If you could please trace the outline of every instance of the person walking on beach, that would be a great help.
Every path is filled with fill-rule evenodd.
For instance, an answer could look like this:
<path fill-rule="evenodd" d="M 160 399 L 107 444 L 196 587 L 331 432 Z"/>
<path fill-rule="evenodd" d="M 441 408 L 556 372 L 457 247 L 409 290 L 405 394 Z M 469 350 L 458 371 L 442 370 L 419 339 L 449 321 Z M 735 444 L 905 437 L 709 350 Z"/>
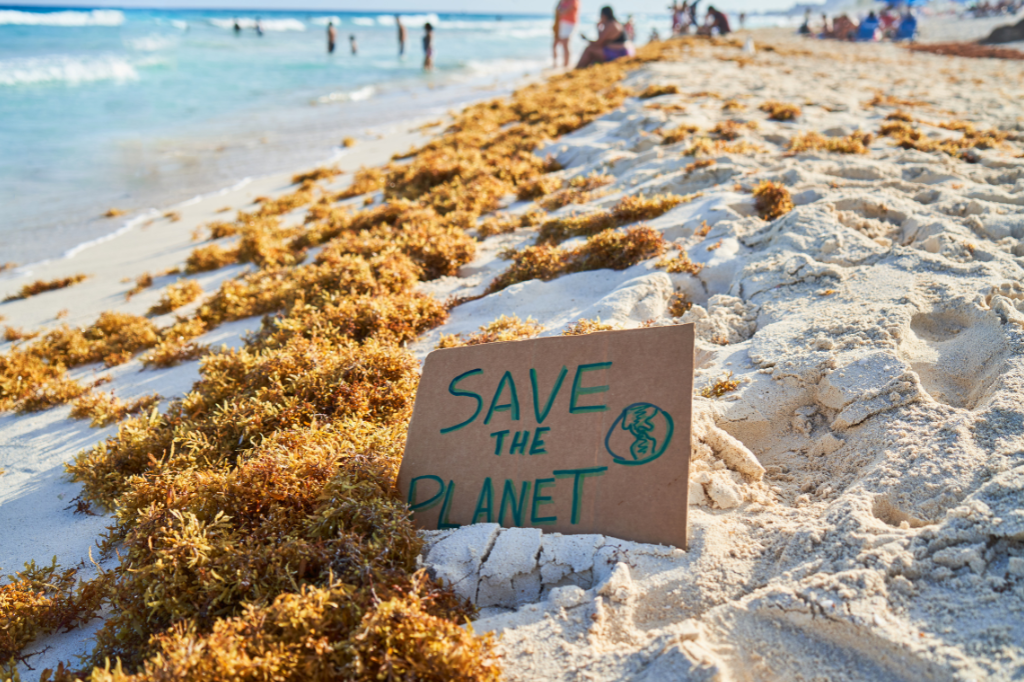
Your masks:
<path fill-rule="evenodd" d="M 590 43 L 584 52 L 576 68 L 585 68 L 593 64 L 609 62 L 622 57 L 635 55 L 635 48 L 626 34 L 624 26 L 617 20 L 611 7 L 606 6 L 601 9 L 600 18 L 598 25 L 598 36 L 596 40 L 590 41 L 584 37 Z"/>
<path fill-rule="evenodd" d="M 424 26 L 425 33 L 423 39 L 423 47 L 425 55 L 424 66 L 424 71 L 431 71 L 433 68 L 433 36 L 432 34 L 433 28 L 431 23 L 427 22 Z"/>
<path fill-rule="evenodd" d="M 358 46 L 355 34 L 350 34 L 349 39 L 350 43 L 351 53 L 354 56 L 358 54 Z"/>
<path fill-rule="evenodd" d="M 404 56 L 407 33 L 406 29 L 402 23 L 401 16 L 396 14 L 395 17 L 397 28 L 397 34 L 399 50 L 399 56 Z"/>
<path fill-rule="evenodd" d="M 559 0 L 555 9 L 554 38 L 552 51 L 554 68 L 558 66 L 558 58 L 557 53 L 560 45 L 564 53 L 563 68 L 568 68 L 570 60 L 570 41 L 574 33 L 577 24 L 580 5 L 579 0 Z"/>
<path fill-rule="evenodd" d="M 331 20 L 328 25 L 327 34 L 327 50 L 329 54 L 333 54 L 336 47 L 337 31 L 333 24 L 333 20 Z"/>

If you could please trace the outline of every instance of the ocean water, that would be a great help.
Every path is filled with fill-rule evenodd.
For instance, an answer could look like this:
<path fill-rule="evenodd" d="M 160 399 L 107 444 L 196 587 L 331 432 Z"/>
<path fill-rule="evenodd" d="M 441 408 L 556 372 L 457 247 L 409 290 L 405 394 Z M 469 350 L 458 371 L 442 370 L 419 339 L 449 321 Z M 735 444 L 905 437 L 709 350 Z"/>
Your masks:
<path fill-rule="evenodd" d="M 0 8 L 0 262 L 30 263 L 58 256 L 121 228 L 125 222 L 100 217 L 111 206 L 135 213 L 169 205 L 260 175 L 324 161 L 338 152 L 342 136 L 371 137 L 395 122 L 438 114 L 461 104 L 509 90 L 523 75 L 539 73 L 550 64 L 550 16 L 437 14 L 404 15 L 409 37 L 404 58 L 398 55 L 394 15 L 373 12 L 279 12 Z M 422 25 L 429 20 L 435 27 L 435 72 L 423 73 Z M 666 36 L 671 22 L 668 15 L 636 16 L 638 38 L 646 39 L 653 27 Z M 333 56 L 326 53 L 326 26 L 332 20 L 339 29 L 339 46 Z M 358 38 L 359 55 L 349 54 L 348 35 Z M 580 17 L 591 34 L 597 16 Z M 237 36 L 232 29 L 236 18 L 243 30 Z M 263 36 L 253 29 L 259 18 Z M 577 37 L 576 54 L 584 44 Z"/>

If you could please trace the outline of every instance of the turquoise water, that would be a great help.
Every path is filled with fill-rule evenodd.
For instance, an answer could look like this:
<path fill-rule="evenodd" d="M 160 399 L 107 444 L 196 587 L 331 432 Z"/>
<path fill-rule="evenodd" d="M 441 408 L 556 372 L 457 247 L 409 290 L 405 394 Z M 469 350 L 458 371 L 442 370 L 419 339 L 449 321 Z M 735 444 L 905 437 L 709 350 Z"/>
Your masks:
<path fill-rule="evenodd" d="M 460 103 L 487 95 L 480 86 L 507 85 L 514 77 L 546 67 L 550 26 L 546 17 L 418 15 L 404 18 L 410 35 L 405 58 L 398 57 L 395 22 L 391 15 L 261 12 L 262 38 L 252 29 L 255 13 L 194 11 L 36 10 L 0 8 L 0 262 L 28 263 L 55 256 L 119 227 L 119 223 L 97 217 L 111 206 L 137 211 L 183 200 L 224 187 L 242 179 L 328 158 L 341 137 L 413 117 L 434 115 Z M 435 73 L 422 72 L 422 24 L 429 19 L 437 28 Z M 342 36 L 335 55 L 326 54 L 325 24 L 333 18 Z M 347 35 L 358 36 L 359 56 L 349 54 Z M 238 36 L 231 29 L 236 15 L 245 29 Z"/>

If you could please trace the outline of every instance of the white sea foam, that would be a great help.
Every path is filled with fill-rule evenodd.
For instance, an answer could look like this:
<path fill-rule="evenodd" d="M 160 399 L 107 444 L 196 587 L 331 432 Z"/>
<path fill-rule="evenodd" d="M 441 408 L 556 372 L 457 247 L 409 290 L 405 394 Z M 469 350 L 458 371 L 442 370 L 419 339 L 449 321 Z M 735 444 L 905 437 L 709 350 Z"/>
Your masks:
<path fill-rule="evenodd" d="M 436 26 L 441 22 L 438 15 L 433 13 L 419 14 L 400 14 L 401 20 L 406 26 L 417 27 L 427 22 L 429 22 Z M 395 15 L 391 14 L 383 14 L 375 17 L 376 23 L 382 26 L 396 26 Z"/>
<path fill-rule="evenodd" d="M 542 28 L 549 34 L 551 33 L 551 21 L 545 19 L 539 20 L 493 21 L 442 20 L 434 24 L 436 28 L 444 30 L 466 30 L 505 33 L 520 30 L 531 30 Z"/>
<path fill-rule="evenodd" d="M 133 229 L 144 222 L 159 216 L 160 212 L 154 209 L 150 209 L 135 217 L 129 220 L 118 229 L 106 235 L 82 243 L 66 251 L 61 257 L 67 259 L 72 258 L 82 251 L 92 247 L 109 241 Z"/>
<path fill-rule="evenodd" d="M 527 73 L 541 70 L 549 66 L 549 62 L 540 60 L 501 59 L 484 61 L 480 60 L 469 60 L 463 65 L 470 77 L 476 77 L 508 74 Z"/>
<path fill-rule="evenodd" d="M 343 91 L 333 92 L 318 98 L 317 103 L 324 104 L 336 102 L 355 101 L 363 101 L 372 97 L 378 91 L 374 86 L 370 85 L 351 91 Z"/>
<path fill-rule="evenodd" d="M 158 34 L 154 33 L 147 36 L 129 39 L 125 40 L 125 44 L 134 50 L 146 52 L 152 52 L 166 49 L 174 47 L 178 44 L 178 39 L 173 36 Z"/>
<path fill-rule="evenodd" d="M 337 25 L 341 24 L 343 20 L 337 16 L 325 16 L 321 17 L 317 17 L 310 20 L 309 23 L 319 26 L 326 26 L 333 22 L 336 26 Z"/>
<path fill-rule="evenodd" d="M 284 32 L 287 31 L 307 31 L 306 25 L 297 19 L 291 18 L 284 19 L 260 19 L 260 25 L 264 31 Z M 229 30 L 233 29 L 235 22 L 233 19 L 226 19 L 212 18 L 208 20 L 210 24 L 216 27 Z M 251 18 L 241 18 L 236 21 L 241 28 L 250 30 L 255 29 L 256 23 L 255 19 Z"/>
<path fill-rule="evenodd" d="M 56 55 L 45 57 L 22 58 L 0 61 L 0 86 L 11 86 L 61 82 L 73 85 L 85 82 L 112 80 L 120 82 L 139 79 L 138 73 L 133 65 L 123 58 L 113 55 L 101 55 L 84 59 L 63 55 Z"/>
<path fill-rule="evenodd" d="M 31 12 L 15 10 L 0 10 L 0 25 L 29 25 L 75 27 L 92 26 L 120 26 L 126 21 L 123 12 L 116 10 L 98 10 L 81 11 Z"/>

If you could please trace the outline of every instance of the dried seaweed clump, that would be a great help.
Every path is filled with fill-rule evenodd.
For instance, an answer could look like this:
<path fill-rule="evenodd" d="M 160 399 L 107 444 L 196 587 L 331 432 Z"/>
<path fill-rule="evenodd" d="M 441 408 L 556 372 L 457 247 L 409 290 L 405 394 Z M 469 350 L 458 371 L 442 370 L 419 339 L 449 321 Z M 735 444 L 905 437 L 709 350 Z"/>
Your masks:
<path fill-rule="evenodd" d="M 703 270 L 703 264 L 693 263 L 685 249 L 681 249 L 678 254 L 673 257 L 663 259 L 657 262 L 656 267 L 663 268 L 670 273 L 687 273 L 696 276 Z"/>
<path fill-rule="evenodd" d="M 238 248 L 226 248 L 218 244 L 210 244 L 198 247 L 191 252 L 186 260 L 185 274 L 195 274 L 219 269 L 238 261 Z"/>
<path fill-rule="evenodd" d="M 723 103 L 722 107 L 722 111 L 729 113 L 737 112 L 742 111 L 746 109 L 747 106 L 735 99 L 730 99 Z"/>
<path fill-rule="evenodd" d="M 788 213 L 795 208 L 789 191 L 782 183 L 767 181 L 763 181 L 754 188 L 753 193 L 755 200 L 755 206 L 759 216 L 766 220 L 774 220 Z"/>
<path fill-rule="evenodd" d="M 154 279 L 150 273 L 146 272 L 138 277 L 135 281 L 135 285 L 125 295 L 126 300 L 130 300 L 134 296 L 153 285 Z"/>
<path fill-rule="evenodd" d="M 1024 60 L 1024 52 L 1012 48 L 989 46 L 971 42 L 947 42 L 943 43 L 914 43 L 907 45 L 907 49 L 914 51 L 927 52 L 943 55 L 972 58 L 1016 60 Z"/>
<path fill-rule="evenodd" d="M 573 249 L 568 249 L 543 243 L 508 254 L 513 261 L 512 265 L 495 279 L 488 288 L 487 293 L 493 293 L 518 283 L 535 279 L 548 281 L 564 274 L 608 268 L 622 270 L 664 253 L 666 247 L 662 233 L 646 225 L 638 225 L 621 232 L 614 229 L 607 229 L 589 238 L 585 244 Z"/>
<path fill-rule="evenodd" d="M 267 669 L 274 670 L 273 680 L 416 680 L 424 682 L 497 682 L 502 678 L 499 660 L 489 653 L 494 643 L 491 634 L 479 638 L 452 621 L 459 613 L 444 603 L 450 600 L 419 577 L 408 592 L 376 586 L 378 600 L 370 610 L 353 598 L 351 586 L 336 580 L 324 587 L 304 587 L 296 593 L 282 594 L 267 606 L 248 606 L 240 616 L 218 620 L 209 633 L 199 633 L 194 626 L 176 626 L 154 638 L 155 655 L 134 675 L 127 674 L 120 668 L 96 670 L 92 682 L 148 682 L 154 680 L 235 680 L 256 682 L 267 679 Z"/>
<path fill-rule="evenodd" d="M 562 332 L 561 336 L 579 336 L 601 331 L 610 331 L 615 329 L 615 326 L 607 323 L 602 323 L 600 318 L 592 319 L 588 319 L 584 318 L 569 326 Z"/>
<path fill-rule="evenodd" d="M 383 189 L 385 180 L 385 172 L 377 168 L 361 168 L 355 175 L 349 187 L 336 195 L 336 199 L 344 199 L 359 196 Z"/>
<path fill-rule="evenodd" d="M 436 348 L 450 348 L 500 342 L 506 342 L 534 338 L 543 331 L 543 327 L 532 318 L 522 321 L 515 314 L 511 316 L 502 316 L 488 324 L 480 327 L 479 332 L 468 335 L 443 335 Z"/>
<path fill-rule="evenodd" d="M 700 127 L 696 125 L 683 123 L 669 131 L 660 130 L 656 131 L 662 138 L 661 145 L 672 145 L 683 141 L 700 131 Z"/>
<path fill-rule="evenodd" d="M 159 343 L 139 358 L 144 368 L 165 368 L 178 365 L 183 362 L 199 359 L 210 350 L 207 345 L 194 342 L 193 339 L 203 334 L 207 329 L 206 323 L 198 317 L 192 318 L 181 318 L 172 326 L 161 330 Z"/>
<path fill-rule="evenodd" d="M 710 130 L 711 134 L 715 135 L 722 140 L 733 141 L 737 139 L 743 134 L 744 129 L 750 129 L 744 124 L 734 120 L 724 120 L 719 122 Z"/>
<path fill-rule="evenodd" d="M 91 620 L 98 614 L 103 598 L 103 589 L 106 579 L 102 574 L 100 579 L 86 583 L 76 581 L 77 569 L 60 569 L 55 558 L 49 566 L 36 566 L 34 562 L 26 564 L 24 570 L 9 576 L 6 584 L 0 585 L 0 672 L 5 678 L 14 672 L 3 667 L 9 662 L 18 660 L 22 650 L 32 641 L 42 635 L 68 631 Z"/>
<path fill-rule="evenodd" d="M 793 154 L 810 151 L 824 151 L 833 153 L 854 154 L 869 154 L 868 146 L 873 139 L 873 134 L 861 131 L 856 131 L 847 136 L 835 137 L 827 137 L 814 131 L 797 135 L 789 142 L 789 151 Z"/>
<path fill-rule="evenodd" d="M 689 175 L 699 169 L 706 168 L 716 165 L 717 161 L 714 159 L 707 158 L 709 159 L 699 159 L 689 164 L 684 168 L 684 172 Z"/>
<path fill-rule="evenodd" d="M 292 179 L 292 183 L 301 185 L 310 182 L 325 180 L 329 181 L 343 172 L 335 167 L 321 167 L 311 171 L 294 175 Z"/>
<path fill-rule="evenodd" d="M 924 152 L 940 152 L 953 156 L 959 156 L 969 149 L 975 148 L 990 149 L 998 146 L 1008 137 L 1005 132 L 996 130 L 978 131 L 972 124 L 960 121 L 948 122 L 939 126 L 948 129 L 962 132 L 961 139 L 939 139 L 931 138 L 918 128 L 911 124 L 903 121 L 891 121 L 881 125 L 880 134 L 894 139 L 899 146 L 905 149 L 913 149 Z"/>
<path fill-rule="evenodd" d="M 776 100 L 768 100 L 761 104 L 759 108 L 762 111 L 767 113 L 770 120 L 783 121 L 790 121 L 802 115 L 801 109 L 796 105 L 780 102 Z"/>
<path fill-rule="evenodd" d="M 17 267 L 17 263 L 13 262 L 6 262 L 4 263 L 0 263 L 0 273 L 15 269 Z"/>
<path fill-rule="evenodd" d="M 541 225 L 538 237 L 538 243 L 557 243 L 573 237 L 594 235 L 604 230 L 658 217 L 681 204 L 690 202 L 700 194 L 682 196 L 671 194 L 650 197 L 634 196 L 625 196 L 609 211 L 600 211 L 550 220 Z"/>
<path fill-rule="evenodd" d="M 883 94 L 880 90 L 877 89 L 872 99 L 863 103 L 863 107 L 917 107 L 930 106 L 929 102 L 918 100 L 913 100 L 903 99 L 896 96 Z"/>
<path fill-rule="evenodd" d="M 203 293 L 203 288 L 199 283 L 193 280 L 183 280 L 168 286 L 159 302 L 150 308 L 148 315 L 162 315 L 173 311 L 198 299 Z"/>
<path fill-rule="evenodd" d="M 20 413 L 41 411 L 56 405 L 65 403 L 76 398 L 84 393 L 86 389 L 77 382 L 67 377 L 64 366 L 59 363 L 52 363 L 23 350 L 17 349 L 0 356 L 0 411 L 15 410 Z"/>
<path fill-rule="evenodd" d="M 527 227 L 534 227 L 543 223 L 547 215 L 544 211 L 534 210 L 517 215 L 497 214 L 482 221 L 477 227 L 477 233 L 480 238 L 484 238 L 498 234 L 503 234 Z"/>
<path fill-rule="evenodd" d="M 210 235 L 209 237 L 211 240 L 224 238 L 234 236 L 238 233 L 238 226 L 234 223 L 220 221 L 216 221 L 207 225 Z"/>
<path fill-rule="evenodd" d="M 160 402 L 161 398 L 158 394 L 147 395 L 130 402 L 126 402 L 111 394 L 100 392 L 90 392 L 80 397 L 73 403 L 70 417 L 74 419 L 89 419 L 91 427 L 98 428 L 105 427 L 120 421 L 131 415 L 135 415 L 152 408 Z"/>
<path fill-rule="evenodd" d="M 573 177 L 566 188 L 547 197 L 538 202 L 540 206 L 549 211 L 555 210 L 570 204 L 580 204 L 589 202 L 601 195 L 600 189 L 614 182 L 614 178 L 608 175 L 600 174 L 595 171 L 589 175 Z"/>
<path fill-rule="evenodd" d="M 373 623 L 389 600 L 423 598 L 423 612 L 437 618 L 464 618 L 470 612 L 446 592 L 413 575 L 421 541 L 393 487 L 418 377 L 416 358 L 397 345 L 369 340 L 361 345 L 294 338 L 284 347 L 263 351 L 258 344 L 212 355 L 203 360 L 202 378 L 186 398 L 173 404 L 166 415 L 150 414 L 127 421 L 114 438 L 80 455 L 68 471 L 85 485 L 85 498 L 109 506 L 119 503 L 116 536 L 122 563 L 110 592 L 114 613 L 99 633 L 91 664 L 102 666 L 107 658 L 119 657 L 128 670 L 164 665 L 170 652 L 186 656 L 196 640 L 210 637 L 215 651 L 246 651 L 272 641 L 291 642 L 287 624 L 295 624 L 293 653 L 257 666 L 297 666 L 296 680 L 323 664 L 325 655 L 347 677 L 372 680 L 381 671 L 367 661 L 361 642 L 382 635 Z M 450 625 L 421 633 L 418 656 L 432 652 L 446 660 L 473 643 Z M 311 612 L 308 597 L 320 604 Z"/>
<path fill-rule="evenodd" d="M 30 340 L 39 336 L 40 332 L 38 331 L 27 331 L 19 327 L 9 326 L 5 326 L 3 334 L 3 340 L 7 342 L 15 342 L 27 340 Z"/>
<path fill-rule="evenodd" d="M 83 281 L 88 278 L 88 275 L 82 274 L 77 274 L 69 277 L 53 279 L 48 281 L 40 280 L 22 286 L 18 294 L 5 297 L 4 302 L 9 301 L 25 299 L 45 292 L 67 288 Z"/>
<path fill-rule="evenodd" d="M 901 121 L 911 123 L 915 121 L 915 118 L 910 114 L 901 110 L 898 110 L 889 114 L 885 118 L 886 121 Z"/>
<path fill-rule="evenodd" d="M 126 363 L 137 352 L 154 346 L 160 340 L 155 325 L 144 317 L 107 310 L 93 324 L 83 329 L 62 326 L 49 332 L 29 348 L 28 352 L 45 359 L 52 364 L 60 363 L 69 368 L 96 362 L 102 362 L 109 367 Z"/>
<path fill-rule="evenodd" d="M 668 311 L 671 316 L 675 318 L 680 318 L 693 307 L 693 304 L 684 294 L 676 292 L 671 298 L 668 305 Z"/>
<path fill-rule="evenodd" d="M 537 199 L 557 190 L 562 187 L 563 182 L 560 177 L 548 175 L 543 175 L 532 180 L 522 183 L 517 189 L 517 198 L 521 201 L 525 201 Z"/>
<path fill-rule="evenodd" d="M 700 396 L 710 399 L 723 397 L 726 393 L 734 391 L 741 385 L 739 380 L 732 379 L 732 372 L 729 372 L 718 380 L 710 383 L 700 390 Z"/>
<path fill-rule="evenodd" d="M 492 281 L 486 293 L 493 293 L 518 283 L 538 279 L 544 281 L 549 281 L 567 272 L 571 257 L 571 251 L 549 244 L 543 243 L 538 245 L 528 246 L 521 250 L 507 254 L 513 261 L 512 265 Z"/>
<path fill-rule="evenodd" d="M 673 84 L 663 85 L 651 84 L 637 97 L 640 99 L 648 99 L 664 95 L 679 94 L 680 92 L 679 87 Z"/>
<path fill-rule="evenodd" d="M 125 313 L 105 312 L 91 325 L 83 329 L 63 325 L 49 332 L 26 348 L 19 348 L 0 356 L 0 411 L 14 409 L 20 412 L 36 412 L 73 400 L 86 393 L 86 388 L 66 376 L 65 369 L 95 362 L 104 362 L 108 367 L 126 363 L 136 352 L 156 345 L 159 339 L 155 326 L 145 318 Z"/>

